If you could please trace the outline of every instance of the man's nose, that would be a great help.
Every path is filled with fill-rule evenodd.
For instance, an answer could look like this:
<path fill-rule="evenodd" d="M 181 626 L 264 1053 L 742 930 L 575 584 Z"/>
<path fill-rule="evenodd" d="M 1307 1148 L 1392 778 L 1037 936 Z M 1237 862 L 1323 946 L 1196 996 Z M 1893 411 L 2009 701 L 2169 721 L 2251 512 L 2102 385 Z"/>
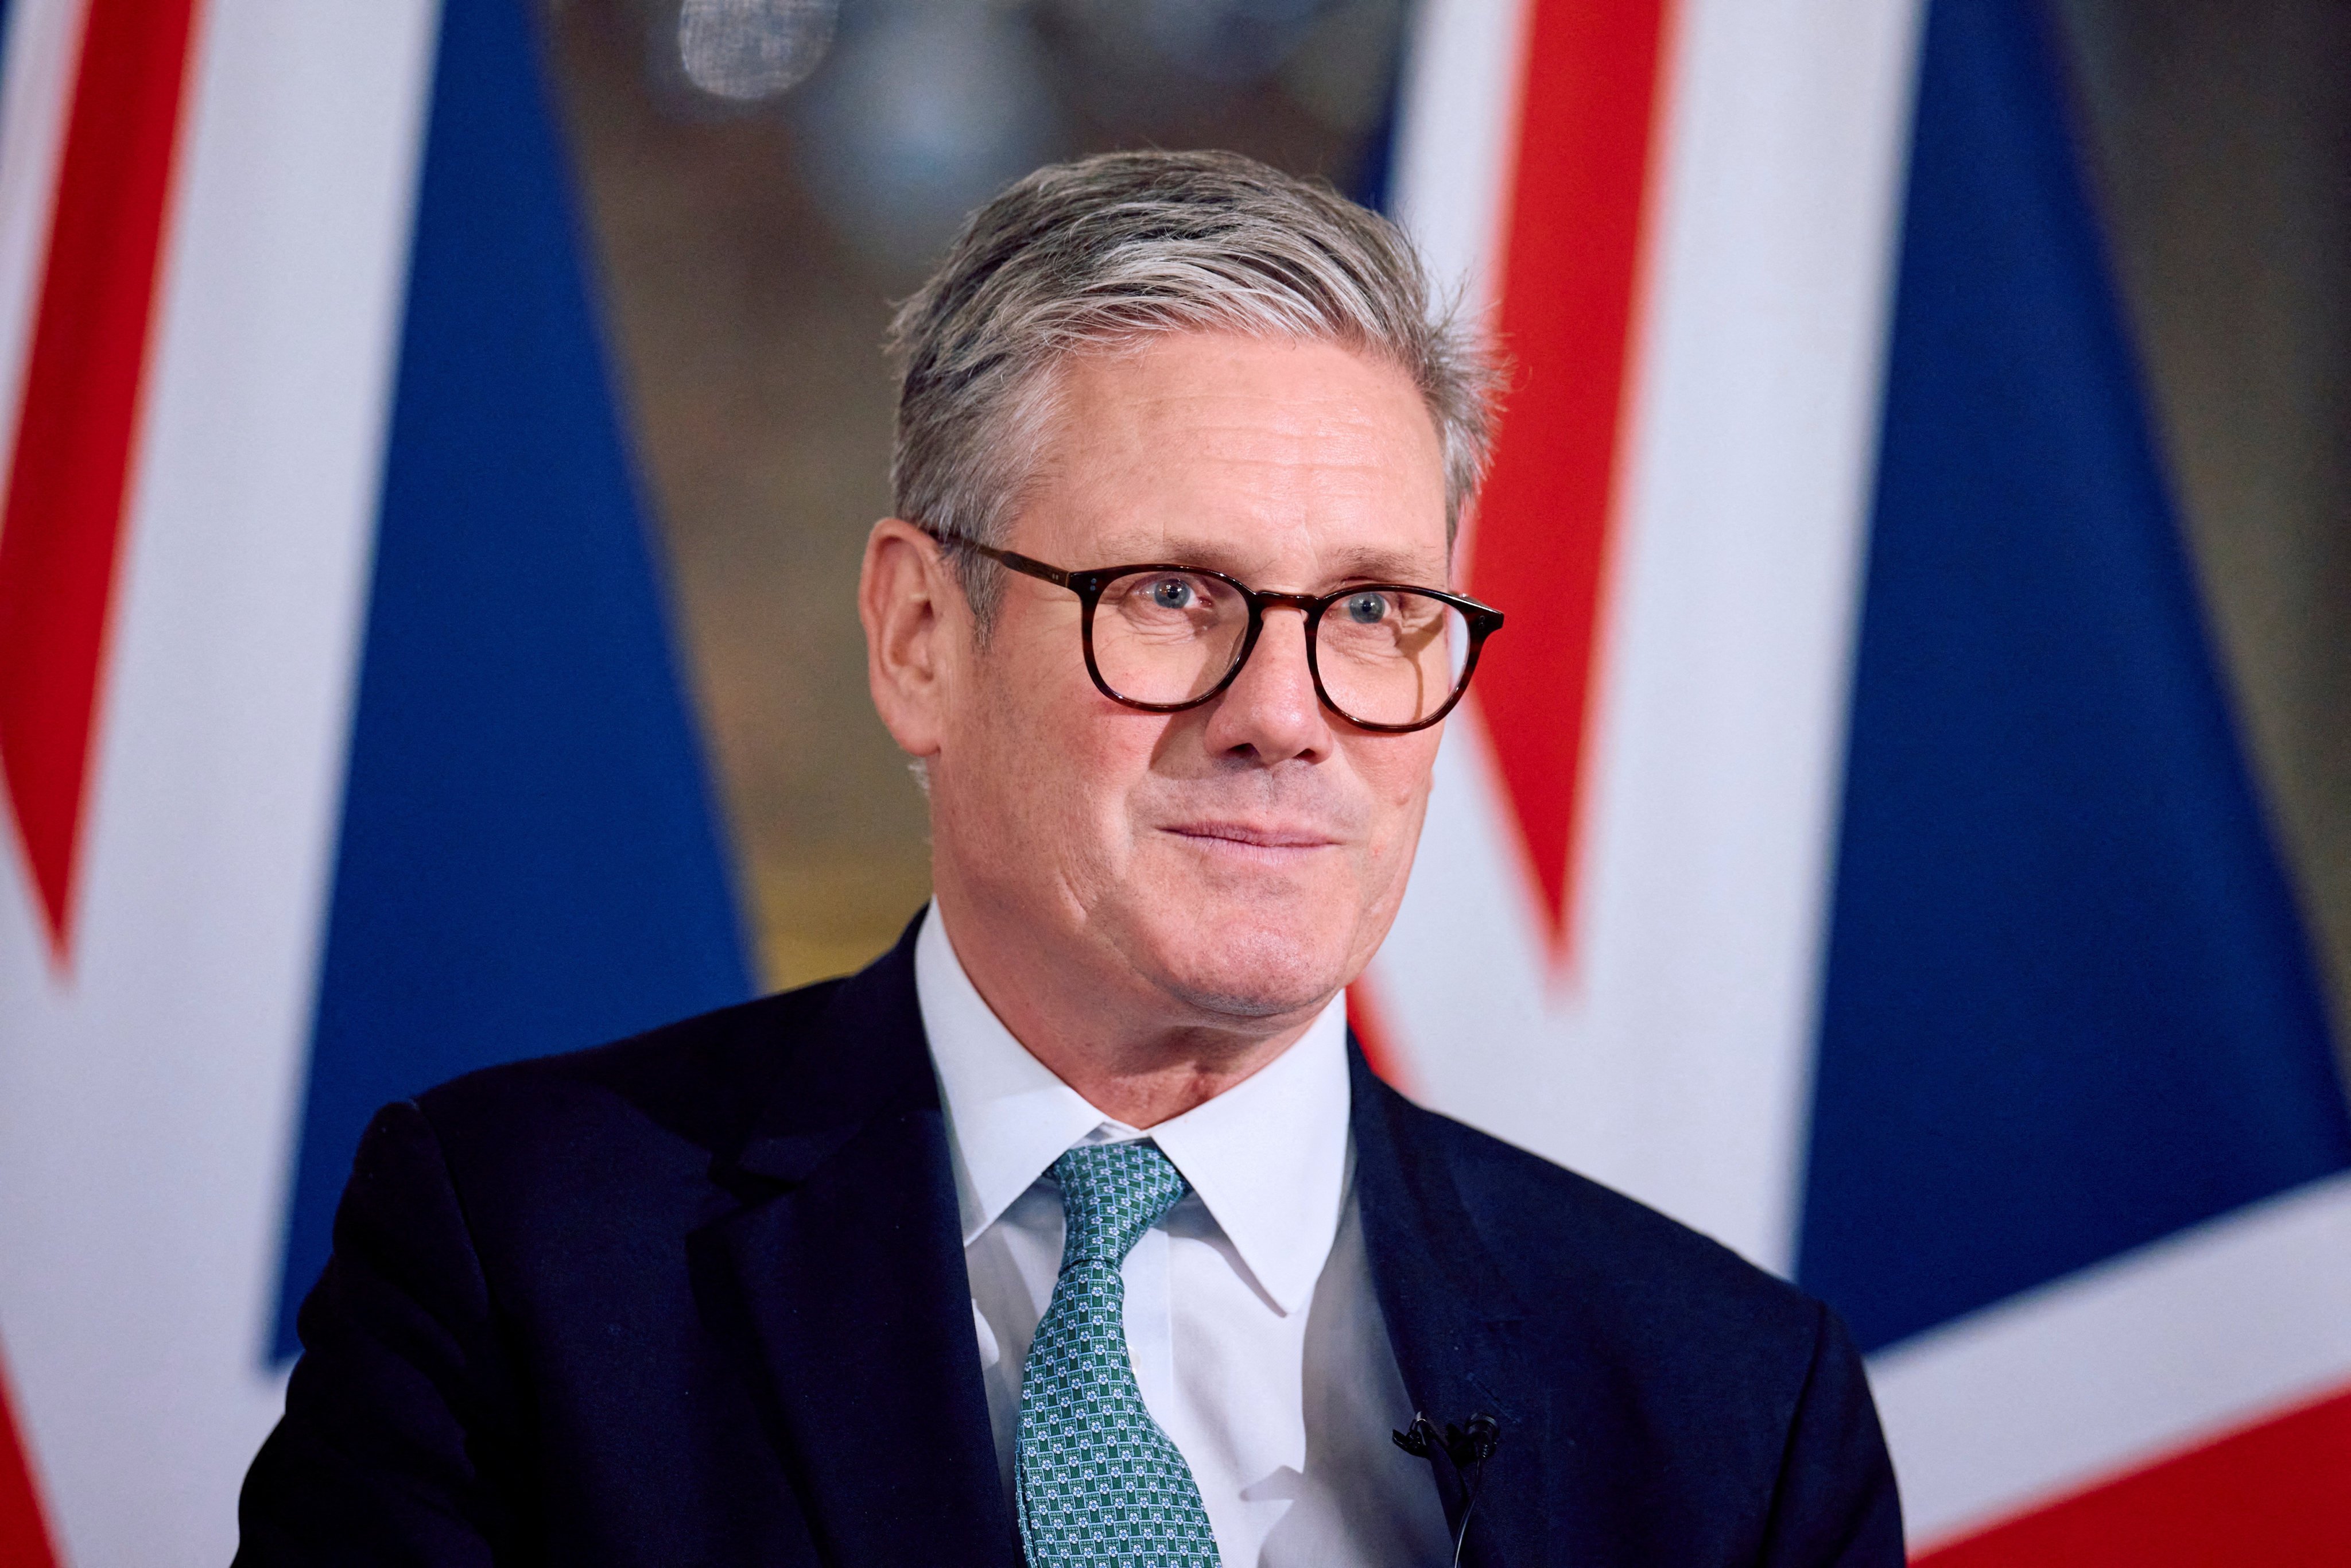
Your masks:
<path fill-rule="evenodd" d="M 1304 612 L 1285 606 L 1267 609 L 1259 639 L 1233 683 L 1209 707 L 1205 740 L 1212 753 L 1270 763 L 1298 758 L 1315 760 L 1329 754 L 1333 742 L 1330 716 L 1317 696 L 1307 654 Z"/>

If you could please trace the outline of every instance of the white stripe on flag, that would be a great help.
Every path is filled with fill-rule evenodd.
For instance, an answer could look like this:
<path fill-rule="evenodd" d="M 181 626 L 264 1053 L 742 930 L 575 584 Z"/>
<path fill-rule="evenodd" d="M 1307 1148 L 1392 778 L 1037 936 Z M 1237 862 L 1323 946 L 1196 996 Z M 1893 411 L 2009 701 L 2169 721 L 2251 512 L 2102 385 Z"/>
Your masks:
<path fill-rule="evenodd" d="M 1371 986 L 1409 1082 L 1436 1106 L 1635 1195 L 1777 1270 L 1790 1267 L 1813 1039 L 1816 977 L 1848 685 L 1849 648 L 1878 415 L 1883 341 L 1920 6 L 1868 0 L 1704 0 L 1682 5 L 1671 32 L 1655 221 L 1632 364 L 1633 405 L 1613 579 L 1606 587 L 1573 972 L 1554 977 L 1506 797 L 1472 721 L 1448 734 L 1416 875 Z M 1407 213 L 1477 214 L 1441 183 L 1506 176 L 1409 148 Z M 1482 100 L 1510 102 L 1506 83 L 1493 82 Z"/>
<path fill-rule="evenodd" d="M 2351 1176 L 2343 1175 L 2252 1206 L 1932 1330 L 1872 1359 L 1871 1382 L 1894 1454 L 1913 1545 L 1929 1546 L 2053 1500 L 2331 1390 L 2351 1388 Z"/>
<path fill-rule="evenodd" d="M 202 13 L 128 528 L 71 973 L 53 973 L 19 865 L 0 872 L 0 1315 L 29 1439 L 68 1555 L 85 1563 L 220 1563 L 233 1552 L 235 1490 L 277 1409 L 278 1381 L 263 1371 L 340 785 L 437 15 L 433 0 L 323 7 L 308 0 L 208 0 Z"/>
<path fill-rule="evenodd" d="M 1393 177 L 1395 217 L 1416 238 L 1433 277 L 1442 288 L 1458 289 L 1467 310 L 1482 313 L 1492 305 L 1497 283 L 1489 270 L 1501 233 L 1506 190 L 1513 162 L 1518 87 L 1533 0 L 1428 0 L 1417 9 L 1401 94 L 1397 159 Z"/>

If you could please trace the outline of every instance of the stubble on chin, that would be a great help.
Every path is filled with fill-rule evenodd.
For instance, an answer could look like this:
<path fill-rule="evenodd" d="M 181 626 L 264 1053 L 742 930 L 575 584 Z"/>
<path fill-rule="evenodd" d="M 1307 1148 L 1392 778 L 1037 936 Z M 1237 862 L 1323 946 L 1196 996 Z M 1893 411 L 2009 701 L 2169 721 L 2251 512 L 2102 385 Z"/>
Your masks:
<path fill-rule="evenodd" d="M 1229 886 L 1199 904 L 1187 904 L 1179 889 L 1146 886 L 1115 910 L 1096 909 L 1094 925 L 1146 987 L 1165 996 L 1172 1011 L 1190 1014 L 1207 1025 L 1222 1020 L 1240 1027 L 1318 1009 L 1351 977 L 1355 929 L 1331 930 L 1312 916 L 1330 907 L 1296 888 L 1250 909 L 1246 894 Z"/>

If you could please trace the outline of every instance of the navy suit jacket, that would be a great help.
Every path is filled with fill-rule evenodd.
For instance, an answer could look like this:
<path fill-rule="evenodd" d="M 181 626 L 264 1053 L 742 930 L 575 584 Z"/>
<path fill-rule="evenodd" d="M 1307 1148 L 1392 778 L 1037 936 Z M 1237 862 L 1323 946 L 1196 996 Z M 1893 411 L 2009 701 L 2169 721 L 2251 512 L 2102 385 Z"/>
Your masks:
<path fill-rule="evenodd" d="M 305 1306 L 285 1416 L 254 1463 L 242 1497 L 240 1564 L 806 1565 L 1019 1568 L 1021 1555 L 998 1474 L 977 1355 L 946 1130 L 915 998 L 910 936 L 864 973 L 695 1019 L 592 1051 L 481 1071 L 381 1111 L 365 1135 L 336 1224 L 332 1260 Z M 1406 1102 L 1354 1056 L 1352 1113 L 1362 1227 L 1376 1291 L 1412 1402 L 1441 1423 L 1488 1410 L 1502 1423 L 1463 1560 L 1488 1567 L 1751 1564 L 1894 1568 L 1903 1561 L 1895 1486 L 1855 1346 L 1823 1305 L 1630 1199 Z M 1427 1481 L 1458 1517 L 1458 1479 L 1438 1463 Z"/>

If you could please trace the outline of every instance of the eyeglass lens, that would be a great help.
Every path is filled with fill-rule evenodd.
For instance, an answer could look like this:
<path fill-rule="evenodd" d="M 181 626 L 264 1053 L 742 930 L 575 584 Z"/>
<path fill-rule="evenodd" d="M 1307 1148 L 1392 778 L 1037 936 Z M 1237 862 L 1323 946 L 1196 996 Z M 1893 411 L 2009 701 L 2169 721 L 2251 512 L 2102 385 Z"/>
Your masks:
<path fill-rule="evenodd" d="M 1208 574 L 1163 570 L 1123 575 L 1104 585 L 1092 624 L 1092 651 L 1102 679 L 1123 698 L 1155 706 L 1196 701 L 1225 678 L 1241 654 L 1249 620 L 1247 600 L 1233 585 Z M 1469 643 L 1468 622 L 1460 612 L 1439 599 L 1405 590 L 1376 589 L 1351 594 L 1329 605 L 1316 629 L 1316 664 L 1330 702 L 1350 719 L 1374 725 L 1414 724 L 1444 707 L 1460 683 Z"/>

